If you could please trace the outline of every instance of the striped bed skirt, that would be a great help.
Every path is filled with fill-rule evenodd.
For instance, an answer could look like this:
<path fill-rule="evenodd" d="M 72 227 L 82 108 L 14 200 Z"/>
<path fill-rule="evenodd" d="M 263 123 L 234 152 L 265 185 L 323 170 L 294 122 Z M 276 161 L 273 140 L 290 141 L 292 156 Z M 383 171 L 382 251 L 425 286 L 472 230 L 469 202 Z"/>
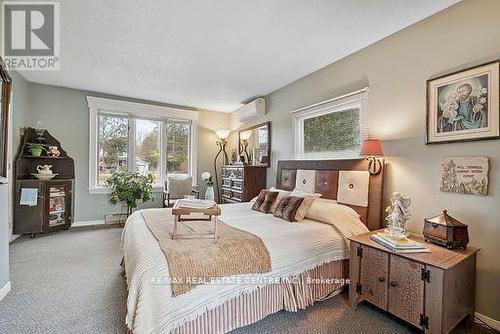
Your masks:
<path fill-rule="evenodd" d="M 284 310 L 296 312 L 311 305 L 316 301 L 336 291 L 340 292 L 342 287 L 347 283 L 349 268 L 349 260 L 342 260 L 324 264 L 279 283 L 267 285 L 229 300 L 215 308 L 207 311 L 196 318 L 177 327 L 170 332 L 174 334 L 213 334 L 226 333 L 237 328 L 254 323 L 271 314 Z"/>

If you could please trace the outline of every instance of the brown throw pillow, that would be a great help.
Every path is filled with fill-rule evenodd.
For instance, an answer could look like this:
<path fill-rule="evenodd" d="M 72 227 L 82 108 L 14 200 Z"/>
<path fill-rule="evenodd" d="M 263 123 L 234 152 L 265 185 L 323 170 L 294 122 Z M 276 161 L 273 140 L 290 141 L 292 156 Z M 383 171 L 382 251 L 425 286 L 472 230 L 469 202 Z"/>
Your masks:
<path fill-rule="evenodd" d="M 278 192 L 269 191 L 265 190 L 262 190 L 256 200 L 252 207 L 253 210 L 259 211 L 267 214 L 268 213 L 270 212 L 270 209 L 276 199 L 278 195 Z"/>
<path fill-rule="evenodd" d="M 304 199 L 300 197 L 290 196 L 281 199 L 275 211 L 274 216 L 290 222 L 292 222 L 295 220 L 295 216 L 298 209 Z"/>
<path fill-rule="evenodd" d="M 261 190 L 258 196 L 252 206 L 252 210 L 259 211 L 260 211 L 260 207 L 265 200 L 266 195 L 267 191 L 268 190 Z"/>
<path fill-rule="evenodd" d="M 268 213 L 270 213 L 270 210 L 277 197 L 279 193 L 277 192 L 268 191 L 266 194 L 264 202 L 262 203 L 260 207 L 260 211 L 267 214 Z"/>

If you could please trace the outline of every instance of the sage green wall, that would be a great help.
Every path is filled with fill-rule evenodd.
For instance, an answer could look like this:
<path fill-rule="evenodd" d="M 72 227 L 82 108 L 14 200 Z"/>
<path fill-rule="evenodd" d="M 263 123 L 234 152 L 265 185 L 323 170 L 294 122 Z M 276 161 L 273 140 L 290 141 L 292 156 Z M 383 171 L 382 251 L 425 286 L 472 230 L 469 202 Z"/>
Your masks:
<path fill-rule="evenodd" d="M 268 185 L 274 185 L 277 160 L 293 158 L 293 138 L 290 111 L 305 106 L 369 86 L 370 90 L 367 113 L 371 136 L 382 140 L 388 162 L 385 183 L 385 199 L 387 203 L 392 192 L 399 191 L 409 195 L 413 201 L 409 226 L 412 231 L 421 232 L 424 218 L 437 214 L 446 207 L 452 215 L 469 224 L 470 244 L 481 248 L 477 264 L 477 311 L 500 321 L 500 289 L 495 288 L 500 280 L 500 262 L 497 257 L 500 251 L 500 140 L 424 146 L 426 103 L 426 80 L 430 77 L 500 58 L 500 19 L 500 0 L 467 0 L 399 32 L 268 95 L 266 99 L 268 114 L 251 124 L 272 120 L 272 165 L 268 172 Z M 440 158 L 447 156 L 486 156 L 490 158 L 490 189 L 487 197 L 438 192 Z"/>
<path fill-rule="evenodd" d="M 62 146 L 75 161 L 75 192 L 74 196 L 75 208 L 75 221 L 89 221 L 103 219 L 104 214 L 111 213 L 118 213 L 120 209 L 110 204 L 107 195 L 89 195 L 88 190 L 89 164 L 89 114 L 86 99 L 87 95 L 107 97 L 112 96 L 72 89 L 33 83 L 29 83 L 29 95 L 30 117 L 25 125 L 35 125 L 38 120 L 42 121 L 45 128 L 60 141 Z M 199 174 L 205 170 L 213 171 L 212 160 L 216 152 L 214 129 L 227 128 L 229 119 L 227 114 L 218 113 L 207 111 L 199 111 L 200 115 L 198 123 L 198 158 L 197 167 Z M 153 202 L 146 203 L 141 207 L 161 207 L 161 194 L 157 193 Z M 138 102 L 151 103 L 144 101 L 119 97 L 119 99 Z M 202 192 L 206 188 L 202 187 Z"/>
<path fill-rule="evenodd" d="M 0 289 L 4 287 L 9 280 L 9 250 L 8 246 L 10 239 L 12 228 L 12 204 L 13 184 L 12 177 L 13 173 L 9 170 L 9 185 L 0 185 Z M 15 154 L 15 149 L 20 141 L 13 130 L 16 126 L 17 122 L 24 122 L 28 113 L 28 82 L 16 72 L 10 72 L 13 81 L 12 90 L 12 96 L 10 112 L 9 140 L 11 144 L 9 147 L 9 160 L 11 163 L 9 167 L 12 166 L 12 161 Z"/>

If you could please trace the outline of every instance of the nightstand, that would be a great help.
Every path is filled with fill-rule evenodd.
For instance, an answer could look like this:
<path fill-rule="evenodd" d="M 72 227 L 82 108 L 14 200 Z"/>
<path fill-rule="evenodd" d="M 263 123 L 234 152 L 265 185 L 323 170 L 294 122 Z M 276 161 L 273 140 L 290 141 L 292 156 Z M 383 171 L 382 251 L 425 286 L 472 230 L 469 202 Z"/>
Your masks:
<path fill-rule="evenodd" d="M 448 333 L 466 316 L 474 314 L 475 296 L 475 273 L 477 248 L 468 247 L 464 250 L 450 250 L 424 241 L 422 236 L 412 235 L 411 239 L 424 243 L 431 253 L 409 253 L 405 254 L 395 253 L 370 239 L 370 235 L 378 231 L 373 231 L 348 238 L 351 242 L 350 251 L 350 276 L 349 297 L 351 306 L 355 307 L 360 301 L 365 300 L 378 307 L 421 329 L 426 333 Z"/>

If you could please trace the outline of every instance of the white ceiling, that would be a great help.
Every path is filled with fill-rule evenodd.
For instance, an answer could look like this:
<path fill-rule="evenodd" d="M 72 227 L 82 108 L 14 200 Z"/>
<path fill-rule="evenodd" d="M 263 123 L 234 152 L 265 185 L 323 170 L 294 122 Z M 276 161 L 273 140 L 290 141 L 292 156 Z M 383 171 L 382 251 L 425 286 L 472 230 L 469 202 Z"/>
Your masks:
<path fill-rule="evenodd" d="M 221 111 L 233 111 L 250 98 L 264 95 L 348 55 L 459 1 L 456 0 L 213 0 L 66 0 L 60 1 L 61 19 L 61 70 L 50 72 L 21 72 L 23 76 L 30 81 L 206 109 Z"/>

